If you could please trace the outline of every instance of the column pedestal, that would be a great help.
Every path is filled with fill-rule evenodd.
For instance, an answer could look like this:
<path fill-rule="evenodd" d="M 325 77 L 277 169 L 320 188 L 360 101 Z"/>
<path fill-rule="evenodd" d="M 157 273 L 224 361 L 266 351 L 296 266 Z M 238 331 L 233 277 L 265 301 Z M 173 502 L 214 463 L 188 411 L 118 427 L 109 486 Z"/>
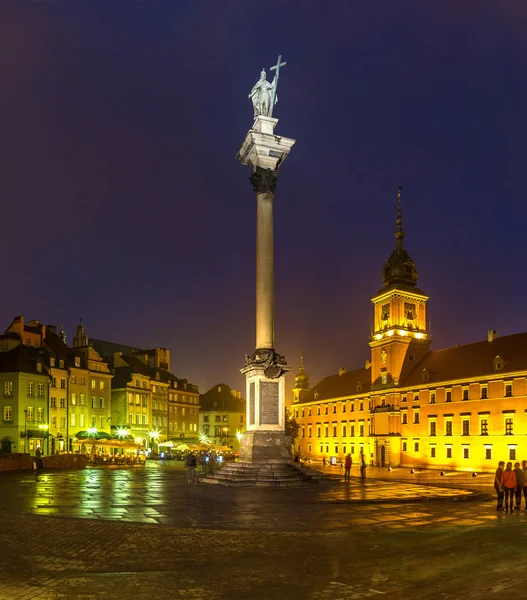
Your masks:
<path fill-rule="evenodd" d="M 284 359 L 273 350 L 258 350 L 250 357 L 246 357 L 246 366 L 242 371 L 246 377 L 246 431 L 240 445 L 240 462 L 265 462 L 276 463 L 291 462 L 292 458 L 291 438 L 285 433 L 285 373 L 287 369 Z"/>

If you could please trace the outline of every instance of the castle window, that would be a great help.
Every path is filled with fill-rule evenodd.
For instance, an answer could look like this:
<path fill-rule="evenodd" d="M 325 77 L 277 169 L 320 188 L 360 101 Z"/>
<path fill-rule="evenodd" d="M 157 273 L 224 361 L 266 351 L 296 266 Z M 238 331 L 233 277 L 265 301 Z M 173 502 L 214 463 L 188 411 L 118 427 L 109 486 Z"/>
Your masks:
<path fill-rule="evenodd" d="M 465 400 L 469 400 L 469 390 L 468 388 L 464 388 L 462 391 L 462 400 L 467 401 Z"/>
<path fill-rule="evenodd" d="M 387 383 L 387 373 L 383 372 L 381 375 L 381 381 L 383 385 L 386 385 Z"/>
<path fill-rule="evenodd" d="M 505 420 L 505 435 L 513 435 L 513 417 L 506 417 Z"/>
<path fill-rule="evenodd" d="M 505 387 L 505 396 L 508 397 L 512 397 L 513 394 L 512 389 L 512 384 L 506 384 Z"/>
<path fill-rule="evenodd" d="M 451 419 L 447 420 L 445 420 L 445 435 L 448 436 L 452 436 L 453 434 L 453 423 Z"/>
<path fill-rule="evenodd" d="M 488 397 L 488 387 L 486 386 L 481 386 L 481 399 L 487 399 Z"/>
<path fill-rule="evenodd" d="M 445 401 L 447 402 L 451 402 L 452 400 L 452 394 L 451 390 L 447 390 L 446 392 L 446 396 Z"/>
<path fill-rule="evenodd" d="M 403 442 L 402 443 L 402 451 L 405 452 L 407 451 L 407 442 L 405 441 Z"/>
<path fill-rule="evenodd" d="M 407 414 L 408 413 L 404 412 L 402 413 L 401 414 L 401 423 L 403 424 L 407 424 Z"/>
<path fill-rule="evenodd" d="M 381 319 L 384 321 L 388 320 L 390 316 L 390 304 L 388 303 L 386 304 L 384 304 L 381 309 Z"/>
<path fill-rule="evenodd" d="M 435 446 L 431 446 L 430 449 L 430 454 L 431 458 L 435 458 L 436 456 L 436 448 Z"/>
<path fill-rule="evenodd" d="M 414 450 L 415 452 L 419 452 L 419 443 L 417 440 L 414 444 Z"/>
<path fill-rule="evenodd" d="M 480 435 L 485 436 L 489 435 L 488 434 L 488 425 L 489 423 L 488 418 L 482 418 L 480 421 Z"/>
<path fill-rule="evenodd" d="M 452 459 L 452 446 L 446 446 L 446 458 Z"/>
<path fill-rule="evenodd" d="M 420 415 L 419 411 L 414 411 L 414 419 L 413 423 L 415 424 L 419 424 L 420 422 Z"/>
<path fill-rule="evenodd" d="M 436 436 L 436 429 L 437 425 L 436 421 L 430 421 L 429 424 L 429 435 L 432 436 Z"/>
<path fill-rule="evenodd" d="M 492 458 L 492 446 L 485 446 L 485 459 L 487 460 L 491 460 Z"/>
<path fill-rule="evenodd" d="M 463 419 L 462 424 L 462 435 L 465 436 L 469 436 L 470 434 L 470 423 L 469 419 Z"/>
<path fill-rule="evenodd" d="M 469 459 L 469 446 L 464 446 L 463 449 L 463 459 Z"/>
<path fill-rule="evenodd" d="M 435 392 L 431 392 L 430 395 L 430 403 L 433 404 L 435 403 L 436 399 L 436 394 Z"/>
<path fill-rule="evenodd" d="M 403 396 L 401 399 L 401 402 L 407 402 L 407 396 Z"/>

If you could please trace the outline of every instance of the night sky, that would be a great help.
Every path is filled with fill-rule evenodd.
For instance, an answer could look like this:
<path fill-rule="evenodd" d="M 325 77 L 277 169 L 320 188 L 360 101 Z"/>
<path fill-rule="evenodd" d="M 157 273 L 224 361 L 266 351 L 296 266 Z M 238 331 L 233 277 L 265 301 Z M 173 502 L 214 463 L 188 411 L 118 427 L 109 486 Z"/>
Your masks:
<path fill-rule="evenodd" d="M 420 272 L 419 285 L 428 295 L 434 349 L 483 339 L 490 327 L 502 335 L 527 330 L 526 279 L 527 1 L 356 1 L 135 0 L 0 0 L 0 193 L 1 209 L 0 313 L 3 330 L 21 310 L 27 318 L 65 326 L 70 342 L 80 316 L 90 336 L 137 346 L 169 346 L 175 373 L 200 385 L 201 392 L 221 381 L 241 390 L 243 358 L 254 350 L 254 280 L 255 198 L 248 179 L 251 170 L 238 164 L 235 155 L 254 119 L 248 95 L 263 66 L 268 70 L 280 53 L 288 63 L 280 77 L 277 133 L 298 140 L 282 169 L 275 200 L 276 300 L 276 346 L 296 372 L 301 351 L 312 383 L 342 367 L 357 368 L 367 357 L 372 295 L 381 287 L 381 268 L 394 247 L 397 186 L 403 185 L 405 244 Z"/>

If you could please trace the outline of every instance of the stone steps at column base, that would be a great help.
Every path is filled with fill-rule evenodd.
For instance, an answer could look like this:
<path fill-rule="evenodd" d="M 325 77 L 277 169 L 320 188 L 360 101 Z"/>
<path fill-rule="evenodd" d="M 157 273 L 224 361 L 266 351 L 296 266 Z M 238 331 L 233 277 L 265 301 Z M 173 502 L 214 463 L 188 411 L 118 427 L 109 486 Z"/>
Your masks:
<path fill-rule="evenodd" d="M 311 474 L 292 464 L 270 463 L 271 464 L 240 463 L 228 463 L 228 464 L 209 475 L 200 479 L 202 483 L 216 484 L 228 486 L 265 487 L 301 487 L 316 484 L 318 484 L 321 478 Z"/>

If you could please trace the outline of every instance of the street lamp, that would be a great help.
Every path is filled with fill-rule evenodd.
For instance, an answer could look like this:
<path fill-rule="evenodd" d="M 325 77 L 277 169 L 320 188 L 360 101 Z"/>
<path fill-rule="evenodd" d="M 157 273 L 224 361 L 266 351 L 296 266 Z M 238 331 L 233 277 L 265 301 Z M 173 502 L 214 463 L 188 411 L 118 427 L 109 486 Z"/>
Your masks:
<path fill-rule="evenodd" d="M 124 437 L 128 435 L 128 430 L 123 428 L 119 428 L 118 430 L 117 428 L 117 435 L 120 437 Z"/>
<path fill-rule="evenodd" d="M 151 438 L 152 447 L 152 451 L 155 447 L 155 442 L 156 444 L 159 437 L 159 431 L 150 431 L 149 433 L 149 437 Z"/>

